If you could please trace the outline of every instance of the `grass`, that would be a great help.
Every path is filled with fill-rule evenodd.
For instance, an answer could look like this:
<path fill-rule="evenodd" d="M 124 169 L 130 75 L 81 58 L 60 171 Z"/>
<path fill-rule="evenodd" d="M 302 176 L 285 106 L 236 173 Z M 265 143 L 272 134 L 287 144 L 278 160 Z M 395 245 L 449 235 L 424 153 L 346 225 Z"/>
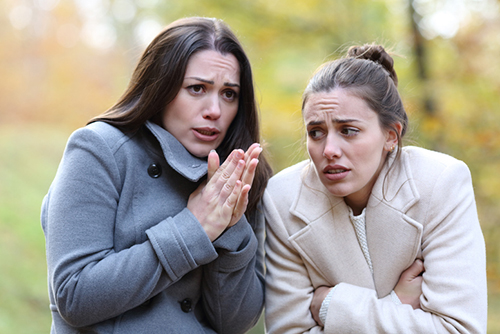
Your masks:
<path fill-rule="evenodd" d="M 46 283 L 46 268 L 44 238 L 40 224 L 40 207 L 42 199 L 54 175 L 65 144 L 63 131 L 52 132 L 39 127 L 22 125 L 22 127 L 0 127 L 0 134 L 0 212 L 0 270 L 2 274 L 0 282 L 0 295 L 3 300 L 0 304 L 0 333 L 15 333 L 24 334 L 49 333 L 51 323 Z"/>
<path fill-rule="evenodd" d="M 0 334 L 28 334 L 49 333 L 51 322 L 47 292 L 45 252 L 44 238 L 39 219 L 41 202 L 54 176 L 70 131 L 29 124 L 0 126 L 0 200 Z M 500 226 L 489 226 L 484 230 L 487 243 L 489 267 L 489 309 L 488 334 L 500 333 L 500 286 L 499 269 L 500 249 L 497 236 L 500 236 Z M 259 324 L 249 333 L 254 334 L 264 333 L 262 318 Z"/>

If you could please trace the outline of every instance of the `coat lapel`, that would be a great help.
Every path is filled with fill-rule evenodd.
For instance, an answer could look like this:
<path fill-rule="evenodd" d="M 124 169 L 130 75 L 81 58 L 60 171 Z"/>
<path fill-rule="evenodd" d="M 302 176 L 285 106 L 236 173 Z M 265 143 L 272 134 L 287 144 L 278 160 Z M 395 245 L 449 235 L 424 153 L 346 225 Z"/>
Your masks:
<path fill-rule="evenodd" d="M 419 200 L 419 195 L 412 176 L 407 155 L 402 151 L 401 159 L 396 162 L 393 158 L 386 164 L 373 188 L 366 210 L 366 227 L 368 247 L 373 265 L 375 286 L 379 297 L 383 297 L 391 292 L 397 283 L 402 272 L 411 265 L 421 251 L 422 225 L 406 215 L 407 210 Z"/>
<path fill-rule="evenodd" d="M 296 216 L 306 223 L 305 227 L 292 235 L 289 240 L 309 266 L 313 267 L 320 277 L 311 276 L 314 285 L 335 285 L 341 282 L 349 282 L 356 285 L 374 289 L 370 271 L 360 248 L 354 231 L 348 216 L 348 210 L 343 199 L 331 195 L 319 180 L 314 167 L 311 163 L 304 170 L 302 177 L 303 181 L 297 197 L 290 210 L 291 214 Z"/>

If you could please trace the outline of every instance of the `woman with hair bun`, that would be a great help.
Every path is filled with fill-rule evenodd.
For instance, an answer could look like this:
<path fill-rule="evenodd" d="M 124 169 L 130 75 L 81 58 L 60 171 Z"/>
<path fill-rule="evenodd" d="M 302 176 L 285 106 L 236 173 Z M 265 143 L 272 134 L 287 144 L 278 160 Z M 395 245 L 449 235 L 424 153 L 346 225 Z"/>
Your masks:
<path fill-rule="evenodd" d="M 46 239 L 50 305 L 53 319 L 51 333 L 229 333 L 245 333 L 259 320 L 264 302 L 264 219 L 260 201 L 272 170 L 261 152 L 257 109 L 249 60 L 236 37 L 225 23 L 216 19 L 194 17 L 177 20 L 166 27 L 150 44 L 141 57 L 124 94 L 113 107 L 74 132 L 69 140 L 57 173 L 42 206 L 41 221 Z"/>
<path fill-rule="evenodd" d="M 397 89 L 397 78 L 390 55 L 379 45 L 365 45 L 350 48 L 346 57 L 322 65 L 310 81 L 303 95 L 302 113 L 307 133 L 307 147 L 310 159 L 283 170 L 270 180 L 264 196 L 264 208 L 266 219 L 266 327 L 269 333 L 486 333 L 487 315 L 487 297 L 484 240 L 478 219 L 470 172 L 465 163 L 447 155 L 417 147 L 401 145 L 408 126 L 408 119 Z"/>

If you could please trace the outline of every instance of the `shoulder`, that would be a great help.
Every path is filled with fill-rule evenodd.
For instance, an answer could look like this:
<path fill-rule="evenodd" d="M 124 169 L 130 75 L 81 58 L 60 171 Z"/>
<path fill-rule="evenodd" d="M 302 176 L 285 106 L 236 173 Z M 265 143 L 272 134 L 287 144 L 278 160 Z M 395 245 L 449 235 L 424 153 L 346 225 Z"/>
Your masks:
<path fill-rule="evenodd" d="M 467 165 L 462 161 L 447 154 L 416 147 L 405 147 L 402 153 L 401 159 L 406 168 L 408 177 L 411 178 L 421 196 L 428 197 L 435 193 L 449 194 L 455 192 L 462 192 L 466 190 L 472 189 L 472 179 L 470 171 Z"/>
<path fill-rule="evenodd" d="M 281 171 L 271 178 L 268 183 L 263 199 L 266 216 L 269 215 L 269 210 L 273 210 L 278 209 L 279 211 L 283 210 L 287 212 L 296 200 L 300 193 L 303 182 L 303 177 L 311 165 L 309 160 L 305 160 Z"/>
<path fill-rule="evenodd" d="M 83 145 L 86 143 L 93 146 L 96 149 L 107 147 L 114 152 L 122 145 L 131 138 L 117 128 L 104 122 L 95 122 L 74 131 L 70 137 L 68 143 L 71 144 L 76 144 Z"/>
<path fill-rule="evenodd" d="M 407 146 L 403 148 L 403 153 L 411 163 L 415 164 L 424 163 L 433 166 L 441 166 L 445 167 L 453 164 L 460 163 L 461 161 L 447 154 L 427 149 L 421 147 L 411 146 Z"/>
<path fill-rule="evenodd" d="M 402 158 L 410 167 L 414 176 L 419 175 L 424 178 L 428 178 L 431 175 L 440 175 L 444 173 L 458 172 L 470 174 L 468 167 L 464 162 L 455 158 L 450 155 L 443 153 L 419 147 L 411 146 L 403 147 Z"/>
<path fill-rule="evenodd" d="M 311 161 L 305 160 L 294 165 L 284 169 L 272 177 L 269 181 L 267 187 L 268 192 L 272 193 L 276 193 L 291 192 L 290 190 L 294 189 L 299 187 L 302 181 L 302 175 L 305 169 L 309 167 Z"/>

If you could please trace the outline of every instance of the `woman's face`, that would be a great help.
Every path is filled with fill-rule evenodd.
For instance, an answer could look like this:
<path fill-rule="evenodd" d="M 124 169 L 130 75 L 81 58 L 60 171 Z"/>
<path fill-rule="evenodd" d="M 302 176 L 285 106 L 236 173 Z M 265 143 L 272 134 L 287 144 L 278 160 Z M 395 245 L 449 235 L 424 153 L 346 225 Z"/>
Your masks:
<path fill-rule="evenodd" d="M 168 104 L 163 113 L 162 120 L 162 126 L 174 136 L 192 154 L 198 157 L 206 157 L 212 149 L 216 149 L 223 140 L 231 123 L 237 114 L 240 89 L 240 73 L 239 64 L 234 55 L 230 54 L 223 55 L 217 51 L 205 50 L 193 54 L 188 62 L 182 86 L 175 98 Z"/>
<path fill-rule="evenodd" d="M 346 203 L 354 209 L 361 209 L 365 207 L 374 184 L 380 172 L 388 152 L 397 143 L 396 134 L 392 131 L 385 131 L 380 126 L 377 113 L 370 109 L 364 100 L 355 96 L 343 89 L 336 89 L 331 91 L 311 94 L 307 101 L 303 112 L 307 133 L 307 147 L 309 155 L 314 164 L 321 181 L 333 195 L 345 198 Z"/>

